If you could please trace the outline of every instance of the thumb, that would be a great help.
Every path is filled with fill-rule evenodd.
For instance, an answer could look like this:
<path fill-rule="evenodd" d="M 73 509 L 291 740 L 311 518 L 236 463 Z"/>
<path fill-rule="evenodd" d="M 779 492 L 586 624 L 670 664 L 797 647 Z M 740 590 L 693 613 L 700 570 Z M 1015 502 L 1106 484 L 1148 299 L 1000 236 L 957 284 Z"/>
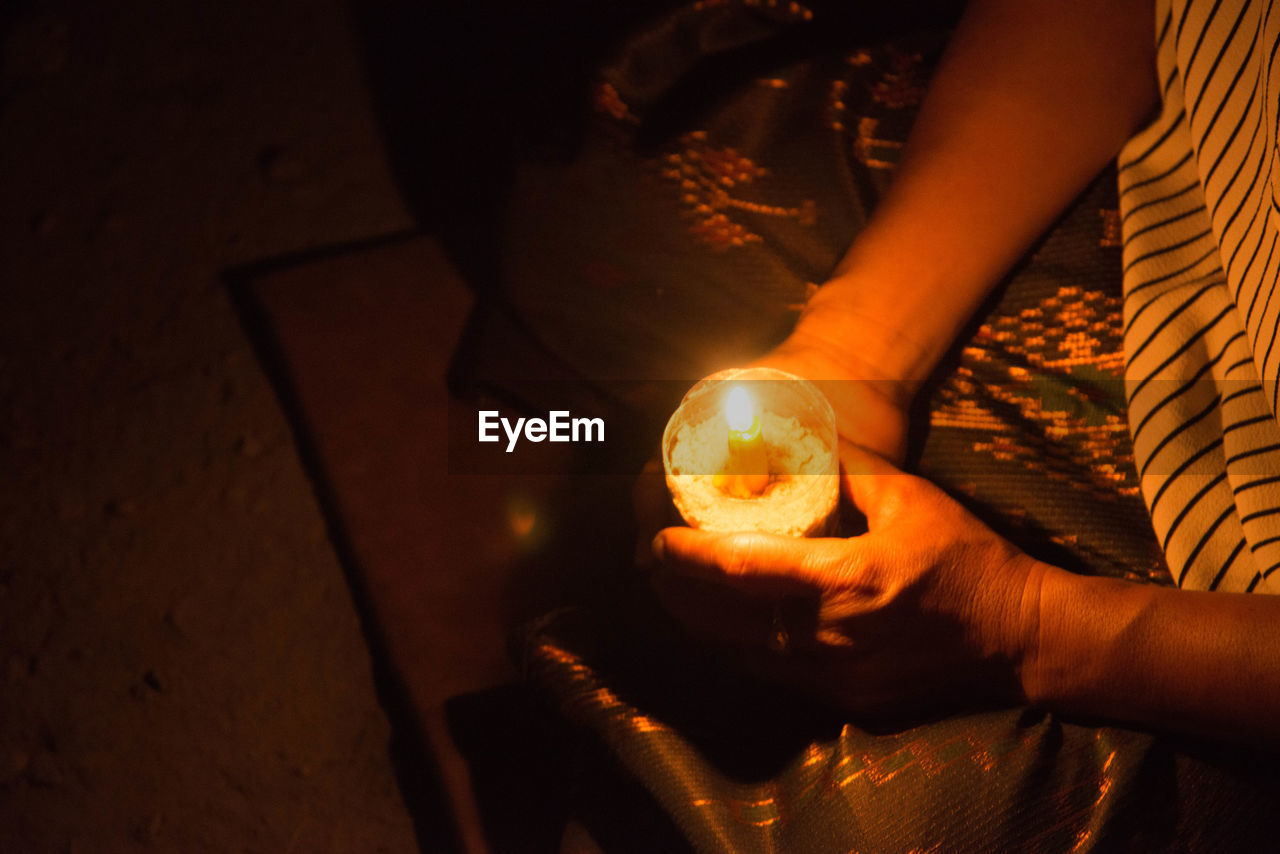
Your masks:
<path fill-rule="evenodd" d="M 903 472 L 882 457 L 854 443 L 841 439 L 839 453 L 842 472 L 842 487 L 855 506 L 867 519 L 868 529 L 873 532 L 889 524 L 904 502 L 920 492 L 924 480 Z"/>

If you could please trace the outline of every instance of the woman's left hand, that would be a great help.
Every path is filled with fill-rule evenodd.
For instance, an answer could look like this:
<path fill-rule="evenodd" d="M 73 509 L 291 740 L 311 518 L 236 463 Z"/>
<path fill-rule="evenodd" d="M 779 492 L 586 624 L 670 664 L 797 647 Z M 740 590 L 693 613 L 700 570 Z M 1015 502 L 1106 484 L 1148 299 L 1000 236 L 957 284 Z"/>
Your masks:
<path fill-rule="evenodd" d="M 690 630 L 743 656 L 750 667 L 768 677 L 792 683 L 852 711 L 876 715 L 923 712 L 975 702 L 1016 702 L 1025 699 L 1019 679 L 1024 659 L 1033 654 L 1037 632 L 1039 581 L 1047 569 L 1005 541 L 930 482 L 901 472 L 881 458 L 846 442 L 841 449 L 845 490 L 868 521 L 868 533 L 847 539 L 801 539 L 756 533 L 717 534 L 685 528 L 667 528 L 654 539 L 654 550 L 662 565 L 653 579 L 661 600 Z"/>

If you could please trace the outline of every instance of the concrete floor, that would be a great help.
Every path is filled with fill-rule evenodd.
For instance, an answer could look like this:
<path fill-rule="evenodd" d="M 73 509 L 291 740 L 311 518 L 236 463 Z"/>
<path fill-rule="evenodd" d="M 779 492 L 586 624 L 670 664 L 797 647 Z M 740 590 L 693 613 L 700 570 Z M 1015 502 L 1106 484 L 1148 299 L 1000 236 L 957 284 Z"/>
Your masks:
<path fill-rule="evenodd" d="M 250 261 L 405 230 L 413 225 L 388 174 L 346 7 L 342 2 L 82 3 L 35 0 L 0 13 L 4 52 L 0 86 L 0 709 L 0 850 L 7 851 L 410 851 L 416 849 L 413 823 L 395 780 L 388 752 L 389 723 L 375 696 L 370 656 L 344 579 L 282 413 L 228 302 L 219 271 Z"/>

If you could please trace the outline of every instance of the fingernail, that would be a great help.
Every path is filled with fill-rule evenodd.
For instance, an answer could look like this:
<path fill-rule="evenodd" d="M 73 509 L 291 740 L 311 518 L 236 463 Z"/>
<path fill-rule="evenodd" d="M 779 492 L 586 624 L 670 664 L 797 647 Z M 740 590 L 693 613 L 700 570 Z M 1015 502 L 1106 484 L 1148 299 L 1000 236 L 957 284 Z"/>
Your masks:
<path fill-rule="evenodd" d="M 662 534 L 657 534 L 652 541 L 652 550 L 655 556 L 659 560 L 664 559 L 666 545 L 665 540 L 665 536 Z"/>

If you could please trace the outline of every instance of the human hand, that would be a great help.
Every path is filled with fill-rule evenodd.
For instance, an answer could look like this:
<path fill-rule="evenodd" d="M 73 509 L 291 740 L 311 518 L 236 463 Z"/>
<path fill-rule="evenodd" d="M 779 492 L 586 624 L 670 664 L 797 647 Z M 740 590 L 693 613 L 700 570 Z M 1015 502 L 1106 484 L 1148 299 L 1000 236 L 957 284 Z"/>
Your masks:
<path fill-rule="evenodd" d="M 908 412 L 920 383 L 893 375 L 884 365 L 891 360 L 882 354 L 912 349 L 911 342 L 840 307 L 820 291 L 811 301 L 791 335 L 773 350 L 754 361 L 752 365 L 779 369 L 814 382 L 834 407 L 839 437 L 869 449 L 899 465 L 905 460 L 907 448 Z"/>
<path fill-rule="evenodd" d="M 909 364 L 917 360 L 912 342 L 842 306 L 832 290 L 820 290 L 810 301 L 792 334 L 776 348 L 752 362 L 749 366 L 772 367 L 812 381 L 833 406 L 839 437 L 873 451 L 896 464 L 904 462 L 907 450 L 908 412 L 919 382 L 892 377 L 880 363 Z M 668 493 L 660 457 L 650 458 L 632 489 L 633 514 L 636 524 L 635 564 L 642 567 L 653 563 L 652 538 L 662 528 L 680 520 Z"/>
<path fill-rule="evenodd" d="M 933 484 L 901 472 L 882 459 L 846 442 L 841 447 L 845 490 L 868 520 L 868 534 L 847 539 L 800 539 L 755 533 L 716 534 L 685 528 L 666 528 L 653 542 L 662 566 L 653 579 L 662 602 L 694 633 L 734 653 L 760 675 L 792 684 L 849 710 L 863 714 L 912 713 L 979 701 L 1017 702 L 1024 699 L 1019 678 L 1024 659 L 1033 652 L 1037 628 L 1038 586 L 1045 568 L 998 536 Z M 771 642 L 780 631 L 787 637 L 784 651 L 769 650 Z"/>

